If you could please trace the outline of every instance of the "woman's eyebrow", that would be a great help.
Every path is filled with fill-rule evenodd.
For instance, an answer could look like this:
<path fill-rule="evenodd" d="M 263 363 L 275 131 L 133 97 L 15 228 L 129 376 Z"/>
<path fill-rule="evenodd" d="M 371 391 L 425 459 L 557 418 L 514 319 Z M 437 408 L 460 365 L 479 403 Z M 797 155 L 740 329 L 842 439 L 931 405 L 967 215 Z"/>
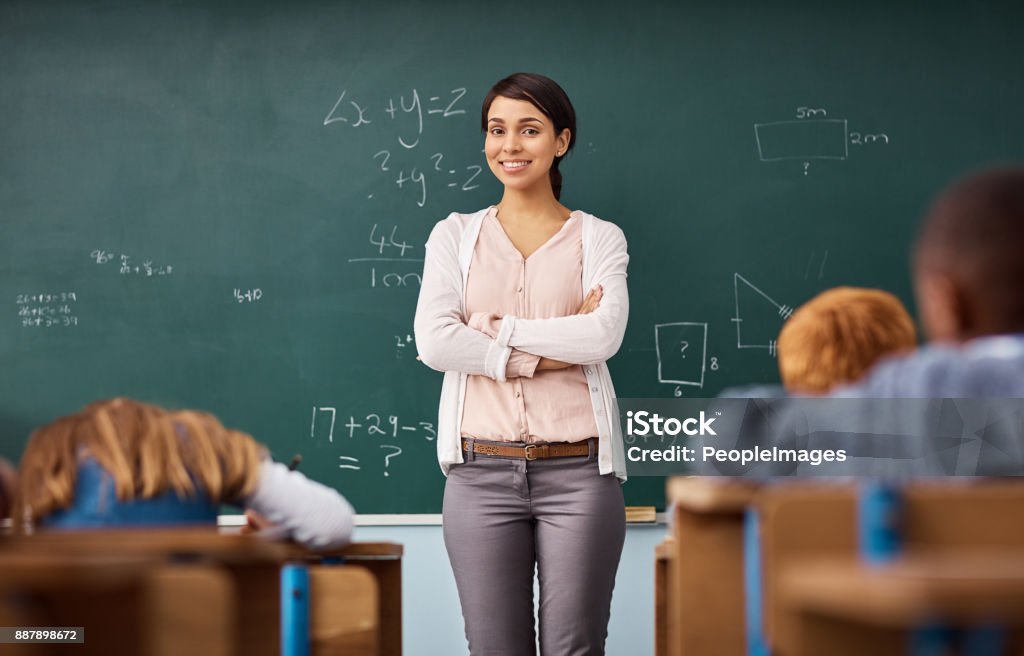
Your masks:
<path fill-rule="evenodd" d="M 530 117 L 521 118 L 518 122 L 521 124 L 531 122 L 543 123 L 539 118 Z M 490 118 L 488 122 L 494 122 L 504 124 L 505 122 L 502 118 L 498 117 Z"/>

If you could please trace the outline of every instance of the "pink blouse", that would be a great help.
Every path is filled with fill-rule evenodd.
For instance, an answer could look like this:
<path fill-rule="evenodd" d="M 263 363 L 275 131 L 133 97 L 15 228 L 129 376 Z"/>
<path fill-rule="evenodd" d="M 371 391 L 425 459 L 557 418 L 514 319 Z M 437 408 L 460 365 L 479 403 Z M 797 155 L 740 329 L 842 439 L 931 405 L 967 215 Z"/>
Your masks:
<path fill-rule="evenodd" d="M 504 231 L 492 206 L 483 220 L 468 276 L 465 301 L 470 326 L 493 337 L 497 335 L 502 315 L 508 314 L 529 319 L 553 318 L 575 314 L 582 302 L 582 239 L 581 220 L 574 211 L 558 232 L 527 258 L 523 258 Z M 588 384 L 581 366 L 576 365 L 560 370 L 536 371 L 539 356 L 513 350 L 506 368 L 506 382 L 479 375 L 468 375 L 461 428 L 462 436 L 497 441 L 552 442 L 580 441 L 598 435 Z"/>

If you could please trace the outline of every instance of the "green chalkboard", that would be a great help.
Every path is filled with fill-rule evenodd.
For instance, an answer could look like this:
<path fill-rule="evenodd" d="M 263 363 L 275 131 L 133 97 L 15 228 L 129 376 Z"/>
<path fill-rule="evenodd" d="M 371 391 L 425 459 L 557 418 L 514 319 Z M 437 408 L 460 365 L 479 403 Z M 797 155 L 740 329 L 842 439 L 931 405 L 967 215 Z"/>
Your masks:
<path fill-rule="evenodd" d="M 563 83 L 579 114 L 579 147 L 564 165 L 564 202 L 620 224 L 630 241 L 632 311 L 624 345 L 610 364 L 620 397 L 709 396 L 730 385 L 777 380 L 773 343 L 787 313 L 824 287 L 845 284 L 885 287 L 911 302 L 906 261 L 915 223 L 932 194 L 965 169 L 1024 156 L 1024 54 L 1021 3 L 730 2 L 522 3 L 192 2 L 4 2 L 0 8 L 0 420 L 0 454 L 17 459 L 32 427 L 102 396 L 129 395 L 168 405 L 202 407 L 262 440 L 283 460 L 302 452 L 304 472 L 344 491 L 362 513 L 438 513 L 443 483 L 432 439 L 441 376 L 416 362 L 411 328 L 425 239 L 434 223 L 452 211 L 474 211 L 501 197 L 482 159 L 478 105 L 492 82 L 517 69 L 543 72 Z M 634 478 L 626 485 L 628 503 L 663 505 L 663 480 Z"/>

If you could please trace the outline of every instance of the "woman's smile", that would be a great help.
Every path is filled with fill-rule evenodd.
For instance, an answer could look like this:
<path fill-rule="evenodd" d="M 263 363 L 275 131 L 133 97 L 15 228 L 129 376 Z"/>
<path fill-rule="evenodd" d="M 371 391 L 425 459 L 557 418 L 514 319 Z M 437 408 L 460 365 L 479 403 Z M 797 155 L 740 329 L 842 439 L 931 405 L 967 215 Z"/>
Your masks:
<path fill-rule="evenodd" d="M 504 172 L 514 174 L 525 170 L 531 162 L 530 160 L 515 159 L 517 160 L 502 160 L 500 163 Z"/>

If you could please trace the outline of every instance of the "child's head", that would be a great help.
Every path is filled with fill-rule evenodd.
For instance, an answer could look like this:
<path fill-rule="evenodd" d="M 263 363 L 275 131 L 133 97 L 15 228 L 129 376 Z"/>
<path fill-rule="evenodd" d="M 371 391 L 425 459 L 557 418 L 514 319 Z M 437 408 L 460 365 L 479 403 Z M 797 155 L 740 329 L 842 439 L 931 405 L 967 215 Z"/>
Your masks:
<path fill-rule="evenodd" d="M 855 383 L 882 357 L 915 348 L 916 334 L 913 320 L 899 299 L 887 292 L 875 289 L 840 287 L 825 291 L 803 305 L 786 321 L 778 338 L 778 363 L 783 383 L 788 392 L 800 394 L 822 394 L 839 385 Z"/>
<path fill-rule="evenodd" d="M 914 268 L 915 287 L 923 326 L 930 340 L 959 343 L 977 336 L 1024 332 L 1024 168 L 989 169 L 959 181 L 939 196 L 925 218 L 915 249 Z"/>
<path fill-rule="evenodd" d="M 263 448 L 248 435 L 225 429 L 213 415 L 192 411 L 170 411 L 123 397 L 91 404 L 76 414 L 63 417 L 36 430 L 27 445 L 20 463 L 20 478 L 14 516 L 16 527 L 39 520 L 74 503 L 77 473 L 82 460 L 93 459 L 111 476 L 118 501 L 153 498 L 171 490 L 184 498 L 200 492 L 215 503 L 236 501 L 255 489 Z"/>

